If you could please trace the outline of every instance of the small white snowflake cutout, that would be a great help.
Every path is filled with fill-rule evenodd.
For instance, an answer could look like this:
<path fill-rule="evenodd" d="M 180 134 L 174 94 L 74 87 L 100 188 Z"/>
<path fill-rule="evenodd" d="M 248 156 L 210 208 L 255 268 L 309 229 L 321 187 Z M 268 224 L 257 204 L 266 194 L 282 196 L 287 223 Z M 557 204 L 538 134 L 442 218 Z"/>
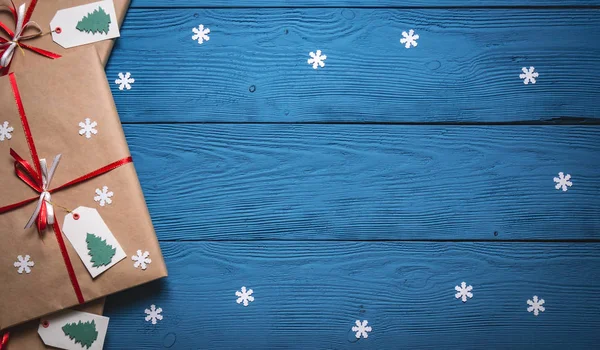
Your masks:
<path fill-rule="evenodd" d="M 154 304 L 150 306 L 150 309 L 145 309 L 145 313 L 148 315 L 145 317 L 145 321 L 150 321 L 153 325 L 157 324 L 157 320 L 163 320 L 163 316 L 161 314 L 163 310 L 161 309 L 163 308 L 157 308 Z"/>
<path fill-rule="evenodd" d="M 404 30 L 402 33 L 403 38 L 400 39 L 400 43 L 404 44 L 406 49 L 408 49 L 412 46 L 415 47 L 419 44 L 415 41 L 419 39 L 419 35 L 415 33 L 413 29 L 410 29 L 408 33 Z"/>
<path fill-rule="evenodd" d="M 147 264 L 151 264 L 151 260 L 149 257 L 149 253 L 148 251 L 142 252 L 141 250 L 137 250 L 137 255 L 132 256 L 131 258 L 134 262 L 135 260 L 134 267 L 137 268 L 141 266 L 141 269 L 144 270 L 147 268 Z"/>
<path fill-rule="evenodd" d="M 99 132 L 94 128 L 98 125 L 96 121 L 91 122 L 90 118 L 85 118 L 84 122 L 79 122 L 79 127 L 81 128 L 79 131 L 79 135 L 85 135 L 86 139 L 90 139 L 93 133 L 94 136 L 95 135 Z"/>
<path fill-rule="evenodd" d="M 236 291 L 235 294 L 238 297 L 236 301 L 239 304 L 243 303 L 244 306 L 248 306 L 249 302 L 253 302 L 254 301 L 254 297 L 252 295 L 254 290 L 250 289 L 247 290 L 245 286 L 241 286 L 241 291 Z"/>
<path fill-rule="evenodd" d="M 112 191 L 108 191 L 108 187 L 103 185 L 102 190 L 98 189 L 95 190 L 95 193 L 98 195 L 94 197 L 94 201 L 99 202 L 100 206 L 104 206 L 107 204 L 111 205 L 112 201 L 111 196 L 112 198 L 114 194 Z"/>
<path fill-rule="evenodd" d="M 356 320 L 355 322 L 355 326 L 352 327 L 352 331 L 356 332 L 355 335 L 357 339 L 361 339 L 361 335 L 364 339 L 368 338 L 368 332 L 372 332 L 372 327 L 368 326 L 368 322 L 369 321 L 365 320 L 361 322 L 360 320 Z"/>
<path fill-rule="evenodd" d="M 563 192 L 565 192 L 569 189 L 567 188 L 572 186 L 571 178 L 571 174 L 567 174 L 566 177 L 563 172 L 558 172 L 558 177 L 554 177 L 553 179 L 556 184 L 555 187 L 558 190 L 562 189 Z"/>
<path fill-rule="evenodd" d="M 2 125 L 0 125 L 0 141 L 9 140 L 12 138 L 11 132 L 13 132 L 14 128 L 10 126 L 9 125 L 8 121 L 4 121 Z"/>
<path fill-rule="evenodd" d="M 17 271 L 20 275 L 24 272 L 28 274 L 31 272 L 30 266 L 31 267 L 35 266 L 34 265 L 34 261 L 30 261 L 30 256 L 26 254 L 24 258 L 21 254 L 17 256 L 18 261 L 14 262 L 14 267 L 19 269 Z"/>
<path fill-rule="evenodd" d="M 526 67 L 522 67 L 522 73 L 519 75 L 520 79 L 524 79 L 523 84 L 528 85 L 531 81 L 532 85 L 536 83 L 536 79 L 539 75 L 539 73 L 534 71 L 535 69 L 532 65 L 528 70 Z"/>
<path fill-rule="evenodd" d="M 471 285 L 467 286 L 466 282 L 462 282 L 460 286 L 455 286 L 455 290 L 458 292 L 454 296 L 458 299 L 462 299 L 463 303 L 467 301 L 467 298 L 472 298 L 474 293 L 470 292 L 474 289 Z"/>
<path fill-rule="evenodd" d="M 538 299 L 538 296 L 534 295 L 532 300 L 527 300 L 527 304 L 530 305 L 527 309 L 528 312 L 533 312 L 535 316 L 539 316 L 539 312 L 543 312 L 545 311 L 545 307 L 541 305 L 545 304 L 545 303 L 544 299 Z"/>
<path fill-rule="evenodd" d="M 115 79 L 115 84 L 119 85 L 119 90 L 121 90 L 125 89 L 130 90 L 131 88 L 131 84 L 132 84 L 136 81 L 131 76 L 130 72 L 126 72 L 125 74 L 121 73 L 118 73 L 119 79 Z"/>
<path fill-rule="evenodd" d="M 317 69 L 319 67 L 323 68 L 325 66 L 325 62 L 323 62 L 327 59 L 327 55 L 322 55 L 322 51 L 317 49 L 316 54 L 313 52 L 309 52 L 310 58 L 311 57 L 307 62 L 312 65 L 313 69 Z"/>
<path fill-rule="evenodd" d="M 201 44 L 205 41 L 209 41 L 210 39 L 208 35 L 210 33 L 210 29 L 209 28 L 205 28 L 204 25 L 200 24 L 198 28 L 194 28 L 192 29 L 193 33 L 195 33 L 192 37 L 193 40 L 197 40 L 199 45 Z"/>

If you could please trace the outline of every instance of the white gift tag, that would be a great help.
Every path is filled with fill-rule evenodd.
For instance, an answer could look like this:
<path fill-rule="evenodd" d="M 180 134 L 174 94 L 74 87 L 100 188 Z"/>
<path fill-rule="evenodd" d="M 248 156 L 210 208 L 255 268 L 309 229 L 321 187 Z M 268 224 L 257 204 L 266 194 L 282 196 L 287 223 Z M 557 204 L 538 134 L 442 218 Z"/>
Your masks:
<path fill-rule="evenodd" d="M 102 350 L 109 322 L 109 318 L 103 316 L 82 312 L 70 310 L 65 310 L 41 319 L 38 329 L 38 333 L 45 345 L 62 349 L 73 350 L 79 350 L 83 349 L 90 350 Z"/>
<path fill-rule="evenodd" d="M 112 0 L 106 0 L 61 10 L 57 11 L 50 23 L 53 41 L 65 48 L 70 48 L 109 39 L 115 38 L 120 36 L 116 14 L 113 2 Z"/>
<path fill-rule="evenodd" d="M 63 225 L 63 232 L 75 249 L 84 264 L 90 273 L 93 279 L 127 256 L 112 233 L 104 222 L 96 209 L 85 207 L 79 207 L 66 215 Z"/>

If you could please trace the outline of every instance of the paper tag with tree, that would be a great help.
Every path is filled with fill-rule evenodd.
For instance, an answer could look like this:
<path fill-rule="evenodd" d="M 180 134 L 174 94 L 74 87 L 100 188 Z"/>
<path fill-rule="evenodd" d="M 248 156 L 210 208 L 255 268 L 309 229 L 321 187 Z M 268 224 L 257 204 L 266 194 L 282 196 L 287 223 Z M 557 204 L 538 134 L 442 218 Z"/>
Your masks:
<path fill-rule="evenodd" d="M 101 350 L 103 347 L 109 321 L 108 317 L 72 310 L 65 310 L 41 319 L 38 329 L 38 333 L 45 345 L 62 349 L 75 350 Z"/>
<path fill-rule="evenodd" d="M 63 232 L 74 248 L 93 278 L 107 270 L 126 257 L 126 254 L 96 209 L 85 207 L 79 207 L 66 215 L 63 225 Z"/>
<path fill-rule="evenodd" d="M 115 38 L 120 36 L 114 4 L 112 0 L 106 0 L 97 2 L 70 8 L 59 10 L 50 23 L 50 29 L 52 33 L 52 37 L 55 42 L 65 48 L 69 48 L 89 44 L 100 41 Z"/>

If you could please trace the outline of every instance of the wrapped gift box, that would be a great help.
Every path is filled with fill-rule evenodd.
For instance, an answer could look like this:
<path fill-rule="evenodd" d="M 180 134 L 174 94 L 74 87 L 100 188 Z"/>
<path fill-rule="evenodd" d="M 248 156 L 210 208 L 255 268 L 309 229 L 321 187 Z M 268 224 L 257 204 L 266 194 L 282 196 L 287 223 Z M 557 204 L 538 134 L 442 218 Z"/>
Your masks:
<path fill-rule="evenodd" d="M 39 320 L 34 320 L 18 326 L 11 329 L 10 336 L 3 350 L 36 350 L 55 349 L 50 347 L 45 346 L 38 334 Z M 99 299 L 74 308 L 74 309 L 79 311 L 101 315 L 104 307 L 104 298 Z"/>
<path fill-rule="evenodd" d="M 64 9 L 86 4 L 97 2 L 99 0 L 38 0 L 32 15 L 31 20 L 37 23 L 45 33 L 50 31 L 50 22 L 58 10 Z M 50 59 L 29 51 L 25 50 L 23 54 L 19 51 L 15 53 L 11 66 L 11 71 L 19 71 L 22 69 L 31 69 L 47 63 L 46 61 Z M 77 54 L 84 46 L 65 49 L 53 41 L 51 35 L 45 35 L 25 41 L 23 43 L 58 54 L 62 56 L 69 54 Z M 113 46 L 115 40 L 105 40 L 91 44 L 96 48 L 102 62 L 106 64 Z M 131 0 L 113 0 L 114 6 L 120 28 Z M 5 10 L 0 13 L 0 22 L 6 24 L 10 29 L 14 31 L 15 24 L 9 10 Z M 25 2 L 28 8 L 32 0 L 13 0 L 17 7 Z M 0 0 L 0 5 L 7 5 L 12 6 L 9 0 Z M 6 38 L 7 34 L 0 30 L 0 36 Z"/>
<path fill-rule="evenodd" d="M 25 205 L 0 214 L 0 330 L 67 308 L 166 276 L 166 268 L 148 212 L 133 163 L 126 163 L 108 172 L 51 194 L 57 225 L 62 228 L 67 212 L 61 208 L 72 210 L 81 206 L 96 209 L 124 251 L 126 258 L 93 279 L 71 244 L 62 233 L 56 234 L 51 225 L 40 233 L 35 227 L 23 229 L 36 208 L 37 199 Z M 52 192 L 61 185 L 130 157 L 128 148 L 102 65 L 93 47 L 80 48 L 78 54 L 40 64 L 39 69 L 16 72 L 0 78 L 0 103 L 3 107 L 0 117 L 0 123 L 6 121 L 13 130 L 10 138 L 0 142 L 0 177 L 3 181 L 0 209 L 40 195 L 16 175 L 12 150 L 33 165 L 31 148 L 28 143 L 22 115 L 26 115 L 30 132 L 40 159 L 45 158 L 50 164 L 56 155 L 62 155 L 48 191 Z M 139 250 L 149 253 L 150 263 L 145 270 L 134 266 L 132 259 Z M 30 273 L 18 273 L 16 266 L 27 256 L 36 264 L 30 268 Z M 104 185 L 113 193 L 110 203 L 98 201 L 97 196 L 104 191 Z M 96 133 L 80 134 L 81 126 L 94 123 Z M 69 256 L 66 260 L 61 248 L 61 239 Z M 73 267 L 69 271 L 67 259 Z M 17 107 L 22 102 L 23 112 Z"/>

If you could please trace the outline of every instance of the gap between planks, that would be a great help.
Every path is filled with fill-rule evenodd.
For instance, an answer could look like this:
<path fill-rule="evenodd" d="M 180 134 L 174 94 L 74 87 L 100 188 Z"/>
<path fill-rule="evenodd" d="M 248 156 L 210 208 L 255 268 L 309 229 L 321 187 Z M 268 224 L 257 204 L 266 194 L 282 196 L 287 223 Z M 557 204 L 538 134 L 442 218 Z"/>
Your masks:
<path fill-rule="evenodd" d="M 204 9 L 217 10 L 256 9 L 348 9 L 361 9 L 382 10 L 386 9 L 397 10 L 417 10 L 421 9 L 428 10 L 496 10 L 555 10 L 559 11 L 564 10 L 591 9 L 600 9 L 600 5 L 552 5 L 548 6 L 538 5 L 520 5 L 508 6 L 504 5 L 472 6 L 405 6 L 314 6 L 237 6 L 179 6 L 170 4 L 164 7 L 158 6 L 135 6 L 135 3 L 129 7 L 133 9 L 148 10 L 176 9 L 183 10 L 200 10 Z"/>
<path fill-rule="evenodd" d="M 287 242 L 291 243 L 312 242 L 332 242 L 330 243 L 341 242 L 398 243 L 483 243 L 523 243 L 527 244 L 536 243 L 549 243 L 553 244 L 574 243 L 600 243 L 600 239 L 511 239 L 507 240 L 491 239 L 352 239 L 344 240 L 322 239 L 267 239 L 260 238 L 256 239 L 241 240 L 231 239 L 159 239 L 159 242 L 167 243 L 190 242 L 209 243 L 213 242 L 218 243 L 223 242 L 242 243 L 265 242 Z"/>
<path fill-rule="evenodd" d="M 353 121 L 304 121 L 293 122 L 289 121 L 277 122 L 273 122 L 265 121 L 263 122 L 233 121 L 141 121 L 131 122 L 133 121 L 123 121 L 122 124 L 135 125 L 159 125 L 182 124 L 196 125 L 204 124 L 225 125 L 238 124 L 253 125 L 270 124 L 293 125 L 396 125 L 419 126 L 514 126 L 523 125 L 527 126 L 534 125 L 564 125 L 568 126 L 577 125 L 600 125 L 600 119 L 581 117 L 562 117 L 543 120 L 509 121 L 505 122 L 454 122 L 450 121 L 432 122 L 383 122 L 367 121 L 363 122 Z"/>

